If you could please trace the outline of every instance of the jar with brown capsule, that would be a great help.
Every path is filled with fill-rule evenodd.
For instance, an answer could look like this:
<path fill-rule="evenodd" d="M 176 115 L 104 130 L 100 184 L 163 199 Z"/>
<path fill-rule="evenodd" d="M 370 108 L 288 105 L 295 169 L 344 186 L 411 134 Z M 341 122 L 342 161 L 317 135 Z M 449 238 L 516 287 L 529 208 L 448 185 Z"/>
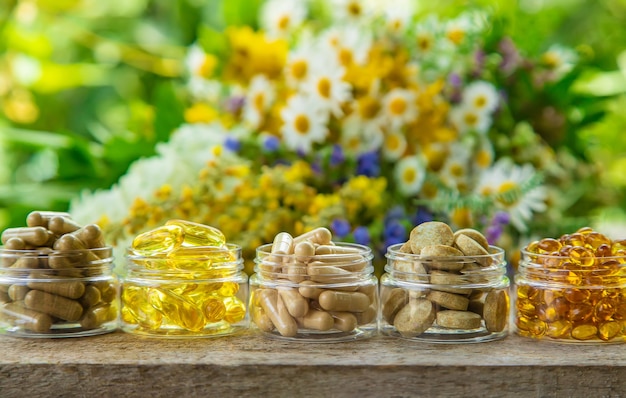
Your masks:
<path fill-rule="evenodd" d="M 330 232 L 324 227 L 294 238 L 286 233 L 278 234 L 273 243 L 258 247 L 255 262 L 255 273 L 250 280 L 250 313 L 253 327 L 269 337 L 293 341 L 316 342 L 338 342 L 368 338 L 376 334 L 378 329 L 377 321 L 378 297 L 377 278 L 373 275 L 372 250 L 362 245 L 346 243 L 333 243 L 330 239 Z"/>

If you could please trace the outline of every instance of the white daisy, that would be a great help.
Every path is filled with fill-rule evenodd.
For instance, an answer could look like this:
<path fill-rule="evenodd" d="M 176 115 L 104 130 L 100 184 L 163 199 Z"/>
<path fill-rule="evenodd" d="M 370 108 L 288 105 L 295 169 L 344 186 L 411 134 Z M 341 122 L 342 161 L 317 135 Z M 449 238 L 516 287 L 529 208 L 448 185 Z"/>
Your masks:
<path fill-rule="evenodd" d="M 413 155 L 402 158 L 396 165 L 394 171 L 395 180 L 398 185 L 398 188 L 401 193 L 406 196 L 412 196 L 420 192 L 423 185 L 426 173 L 425 161 L 421 157 Z"/>
<path fill-rule="evenodd" d="M 480 171 L 484 170 L 488 168 L 493 164 L 495 156 L 493 145 L 491 141 L 487 136 L 480 135 L 474 151 L 473 160 L 473 167 Z"/>
<path fill-rule="evenodd" d="M 383 133 L 379 126 L 369 123 L 364 122 L 357 112 L 353 112 L 343 120 L 341 131 L 341 145 L 347 152 L 358 155 L 380 149 L 383 143 L 384 138 Z"/>
<path fill-rule="evenodd" d="M 541 59 L 542 63 L 552 71 L 554 75 L 558 78 L 569 72 L 577 61 L 577 56 L 575 52 L 568 48 L 555 44 L 550 47 L 542 56 Z"/>
<path fill-rule="evenodd" d="M 400 34 L 405 31 L 414 15 L 415 9 L 415 3 L 410 0 L 393 0 L 395 1 L 386 3 L 383 11 L 383 15 L 386 22 L 387 28 L 389 31 L 395 34 Z"/>
<path fill-rule="evenodd" d="M 194 44 L 190 46 L 190 48 L 184 61 L 188 74 L 193 77 L 200 77 L 206 79 L 210 78 L 218 61 L 214 55 L 206 53 L 200 45 Z"/>
<path fill-rule="evenodd" d="M 459 132 L 461 134 L 473 131 L 477 132 L 481 134 L 486 134 L 491 125 L 491 119 L 489 115 L 482 113 L 471 107 L 461 105 L 453 108 L 452 109 L 449 114 L 449 120 Z"/>
<path fill-rule="evenodd" d="M 448 186 L 462 191 L 468 187 L 472 154 L 470 148 L 466 145 L 460 142 L 457 142 L 450 145 L 449 152 L 443 165 L 438 173 L 443 183 Z"/>
<path fill-rule="evenodd" d="M 385 135 L 383 145 L 383 155 L 385 159 L 393 161 L 398 159 L 403 156 L 406 150 L 407 146 L 407 142 L 405 136 L 400 132 L 394 130 Z"/>
<path fill-rule="evenodd" d="M 324 57 L 320 57 L 313 45 L 307 44 L 300 44 L 296 49 L 290 52 L 285 66 L 284 73 L 287 84 L 291 87 L 298 88 L 308 79 L 313 71 L 321 67 L 321 62 Z"/>
<path fill-rule="evenodd" d="M 350 83 L 343 81 L 344 68 L 327 68 L 323 71 L 317 71 L 310 77 L 302 88 L 304 93 L 310 95 L 312 99 L 316 101 L 321 109 L 329 112 L 338 117 L 342 117 L 343 113 L 341 109 L 341 105 L 352 98 Z"/>
<path fill-rule="evenodd" d="M 290 149 L 297 150 L 307 153 L 311 151 L 313 142 L 323 142 L 328 133 L 326 125 L 328 118 L 328 114 L 319 108 L 318 103 L 310 98 L 300 95 L 295 95 L 289 99 L 287 105 L 281 112 L 281 117 L 284 123 L 281 129 L 282 136 L 285 143 Z"/>
<path fill-rule="evenodd" d="M 508 212 L 511 218 L 511 223 L 517 230 L 524 232 L 527 228 L 526 223 L 531 220 L 533 212 L 541 212 L 547 209 L 546 203 L 547 195 L 545 187 L 539 186 L 531 189 L 524 193 L 520 191 L 521 187 L 535 174 L 535 169 L 529 164 L 521 165 L 515 165 L 511 159 L 507 158 L 503 158 L 494 164 L 491 168 L 484 171 L 481 175 L 475 190 L 479 195 L 497 197 L 496 206 Z"/>
<path fill-rule="evenodd" d="M 370 3 L 359 0 L 332 0 L 331 3 L 333 15 L 337 20 L 344 21 L 350 21 L 357 22 L 367 20 L 373 13 L 373 9 Z"/>
<path fill-rule="evenodd" d="M 456 46 L 463 44 L 469 36 L 471 36 L 482 29 L 484 25 L 484 17 L 479 13 L 465 13 L 455 19 L 451 20 L 446 23 L 445 34 L 449 42 Z"/>
<path fill-rule="evenodd" d="M 321 35 L 320 47 L 317 54 L 331 53 L 335 55 L 336 61 L 339 65 L 348 66 L 353 63 L 358 65 L 362 65 L 366 63 L 368 59 L 368 55 L 372 45 L 372 35 L 370 31 L 350 25 L 339 27 L 334 27 L 327 30 Z"/>
<path fill-rule="evenodd" d="M 396 129 L 402 125 L 413 122 L 418 117 L 418 111 L 416 103 L 416 95 L 414 91 L 406 89 L 395 88 L 387 93 L 383 99 L 383 112 L 386 118 L 391 124 L 392 128 Z"/>
<path fill-rule="evenodd" d="M 462 96 L 463 105 L 484 113 L 492 113 L 498 105 L 498 94 L 494 86 L 490 83 L 483 81 L 476 81 L 469 84 L 464 90 Z"/>
<path fill-rule="evenodd" d="M 280 0 L 268 0 L 263 6 L 260 13 L 260 24 L 270 37 L 284 37 L 292 31 L 304 21 L 307 12 L 306 1 Z"/>
<path fill-rule="evenodd" d="M 263 119 L 264 114 L 271 106 L 275 98 L 275 94 L 274 89 L 270 81 L 263 75 L 257 75 L 252 78 L 246 95 L 246 99 L 243 110 L 243 119 L 246 124 L 253 129 L 259 127 Z"/>

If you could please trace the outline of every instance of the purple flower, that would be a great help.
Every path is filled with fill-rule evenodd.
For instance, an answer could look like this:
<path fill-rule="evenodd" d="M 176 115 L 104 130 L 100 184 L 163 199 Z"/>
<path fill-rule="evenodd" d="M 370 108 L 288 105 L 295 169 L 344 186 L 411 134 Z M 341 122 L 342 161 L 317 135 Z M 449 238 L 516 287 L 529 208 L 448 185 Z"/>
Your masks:
<path fill-rule="evenodd" d="M 492 224 L 497 225 L 505 225 L 509 224 L 510 220 L 510 215 L 506 212 L 497 212 L 494 216 L 493 221 L 492 219 Z"/>
<path fill-rule="evenodd" d="M 448 81 L 452 87 L 459 88 L 462 86 L 462 80 L 459 74 L 455 73 L 451 73 L 448 77 Z"/>
<path fill-rule="evenodd" d="M 228 98 L 225 105 L 225 109 L 229 112 L 234 114 L 240 111 L 243 106 L 244 106 L 245 102 L 245 97 L 241 96 L 235 96 Z"/>
<path fill-rule="evenodd" d="M 512 73 L 519 67 L 522 62 L 522 58 L 519 53 L 516 47 L 514 41 L 507 37 L 501 40 L 498 45 L 498 49 L 502 55 L 502 61 L 499 66 L 502 71 L 506 76 Z"/>
<path fill-rule="evenodd" d="M 501 236 L 503 232 L 503 229 L 501 225 L 492 225 L 488 227 L 487 227 L 485 235 L 489 244 L 492 245 L 496 243 Z"/>
<path fill-rule="evenodd" d="M 274 152 L 278 150 L 280 145 L 280 141 L 278 137 L 271 135 L 266 135 L 268 136 L 264 137 L 262 145 L 263 145 L 263 151 L 266 152 L 270 152 L 268 153 Z"/>
<path fill-rule="evenodd" d="M 397 220 L 391 220 L 385 224 L 384 230 L 383 234 L 386 239 L 398 239 L 402 242 L 406 237 L 406 230 L 404 225 Z"/>
<path fill-rule="evenodd" d="M 369 244 L 371 239 L 370 236 L 369 230 L 364 226 L 359 226 L 354 229 L 353 233 L 354 239 L 357 244 L 365 245 Z"/>
<path fill-rule="evenodd" d="M 334 144 L 333 147 L 332 152 L 330 158 L 330 165 L 333 166 L 337 166 L 344 162 L 345 160 L 345 156 L 342 148 L 340 145 Z"/>
<path fill-rule="evenodd" d="M 424 222 L 426 222 L 433 221 L 434 217 L 425 207 L 419 206 L 415 214 L 412 219 L 412 224 L 417 226 L 418 225 Z"/>
<path fill-rule="evenodd" d="M 343 219 L 334 219 L 331 223 L 330 227 L 333 232 L 333 234 L 339 238 L 342 238 L 346 236 L 350 233 L 350 226 L 349 222 Z"/>
<path fill-rule="evenodd" d="M 368 177 L 375 177 L 380 175 L 380 168 L 378 156 L 377 152 L 368 152 L 359 156 L 357 160 L 357 166 L 356 175 L 364 175 Z"/>
<path fill-rule="evenodd" d="M 230 136 L 229 136 L 225 139 L 224 144 L 225 148 L 233 152 L 238 152 L 241 148 L 241 143 L 237 138 Z"/>

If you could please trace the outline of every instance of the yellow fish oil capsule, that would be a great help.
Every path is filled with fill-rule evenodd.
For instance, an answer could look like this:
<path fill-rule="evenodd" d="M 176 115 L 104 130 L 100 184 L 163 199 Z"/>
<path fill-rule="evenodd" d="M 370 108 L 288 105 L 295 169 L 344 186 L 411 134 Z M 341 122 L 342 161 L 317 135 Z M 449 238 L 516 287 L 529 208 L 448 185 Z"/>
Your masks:
<path fill-rule="evenodd" d="M 141 255 L 151 255 L 166 254 L 173 251 L 182 246 L 185 236 L 184 229 L 177 225 L 165 225 L 139 235 L 132 242 L 132 251 Z"/>
<path fill-rule="evenodd" d="M 183 229 L 184 233 L 183 246 L 215 246 L 220 247 L 227 243 L 224 234 L 218 229 L 210 226 L 183 220 L 169 220 L 166 224 L 166 226 L 177 226 Z"/>

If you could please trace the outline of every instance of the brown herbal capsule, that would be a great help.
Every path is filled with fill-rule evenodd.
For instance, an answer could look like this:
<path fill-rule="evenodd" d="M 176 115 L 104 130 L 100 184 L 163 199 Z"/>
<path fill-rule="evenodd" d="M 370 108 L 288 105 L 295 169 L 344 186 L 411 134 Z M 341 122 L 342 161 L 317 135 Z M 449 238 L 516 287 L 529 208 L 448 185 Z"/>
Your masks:
<path fill-rule="evenodd" d="M 31 290 L 26 296 L 24 302 L 27 308 L 40 312 L 45 313 L 57 318 L 72 322 L 77 321 L 80 319 L 83 313 L 83 309 L 79 302 L 60 296 L 37 290 Z"/>
<path fill-rule="evenodd" d="M 26 308 L 23 304 L 23 302 L 14 302 L 12 303 L 7 303 L 1 306 L 0 307 L 0 317 L 9 320 L 13 324 L 28 330 L 41 333 L 49 331 L 52 325 L 52 318 L 47 314 L 39 312 Z"/>
<path fill-rule="evenodd" d="M 76 222 L 67 217 L 59 216 L 54 216 L 49 220 L 48 225 L 48 229 L 52 232 L 58 235 L 62 235 L 73 232 L 81 228 Z"/>

